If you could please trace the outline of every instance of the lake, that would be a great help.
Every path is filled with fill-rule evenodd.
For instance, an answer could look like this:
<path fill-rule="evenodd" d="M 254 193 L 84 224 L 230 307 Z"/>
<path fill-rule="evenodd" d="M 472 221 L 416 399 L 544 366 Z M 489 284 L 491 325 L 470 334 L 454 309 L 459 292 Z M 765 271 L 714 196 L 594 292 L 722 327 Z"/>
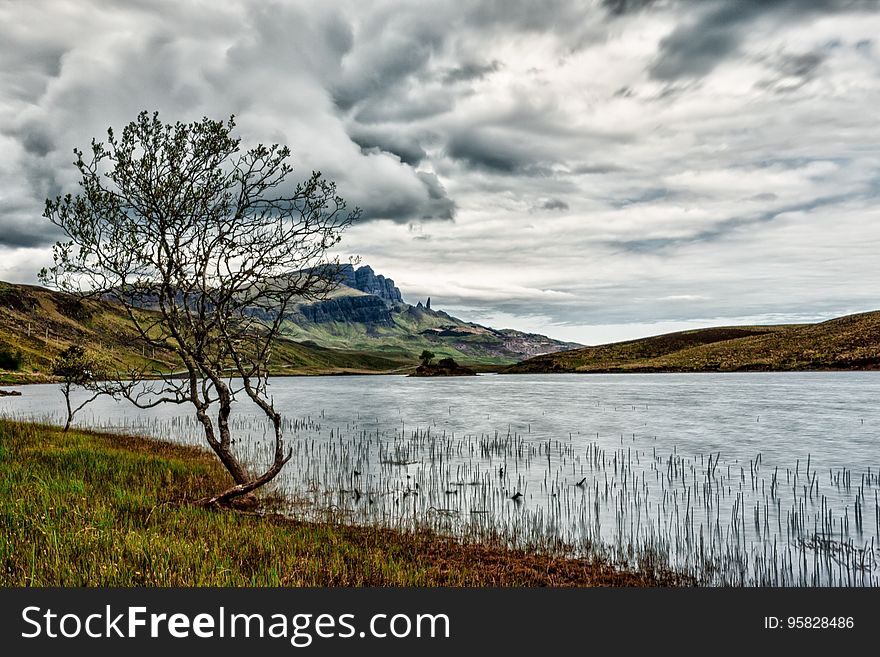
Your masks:
<path fill-rule="evenodd" d="M 623 563 L 648 562 L 692 572 L 708 583 L 747 585 L 880 585 L 880 372 L 815 373 L 528 375 L 422 379 L 397 376 L 294 377 L 272 379 L 271 390 L 277 408 L 283 411 L 294 456 L 275 485 L 290 501 L 290 512 L 305 517 L 332 516 L 346 521 L 406 528 L 427 527 L 471 540 L 496 540 L 528 548 L 603 555 Z M 126 403 L 101 398 L 78 415 L 77 425 L 142 433 L 187 443 L 204 444 L 188 408 L 170 405 L 143 412 Z M 0 414 L 63 423 L 63 400 L 57 385 L 21 386 L 22 397 L 0 398 Z M 255 466 L 268 460 L 270 433 L 252 405 L 241 402 L 233 418 L 237 449 Z"/>

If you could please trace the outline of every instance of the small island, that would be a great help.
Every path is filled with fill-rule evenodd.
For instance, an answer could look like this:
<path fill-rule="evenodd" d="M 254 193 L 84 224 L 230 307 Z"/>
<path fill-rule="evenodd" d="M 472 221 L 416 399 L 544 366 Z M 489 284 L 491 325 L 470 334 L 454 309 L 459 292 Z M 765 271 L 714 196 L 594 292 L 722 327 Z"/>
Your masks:
<path fill-rule="evenodd" d="M 460 376 L 476 376 L 476 372 L 472 369 L 458 364 L 454 359 L 450 357 L 439 360 L 435 365 L 430 362 L 435 358 L 435 354 L 425 349 L 420 356 L 421 363 L 410 376 L 419 377 L 437 377 Z"/>

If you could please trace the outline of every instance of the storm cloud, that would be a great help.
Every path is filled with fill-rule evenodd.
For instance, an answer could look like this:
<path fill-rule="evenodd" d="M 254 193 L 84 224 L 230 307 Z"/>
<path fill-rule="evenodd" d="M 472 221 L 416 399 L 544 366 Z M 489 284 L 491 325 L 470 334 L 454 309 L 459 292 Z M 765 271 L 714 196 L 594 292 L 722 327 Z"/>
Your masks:
<path fill-rule="evenodd" d="M 318 169 L 334 180 L 346 201 L 363 208 L 362 220 L 344 235 L 342 256 L 354 255 L 397 281 L 407 298 L 432 297 L 432 304 L 471 320 L 589 342 L 711 323 L 803 321 L 877 307 L 880 271 L 874 263 L 880 242 L 880 142 L 871 108 L 880 105 L 880 1 L 871 0 L 442 0 L 429 6 L 395 0 L 350 0 L 199 3 L 167 0 L 115 3 L 104 0 L 13 1 L 0 4 L 0 251 L 0 279 L 32 282 L 58 236 L 41 216 L 45 198 L 77 189 L 72 150 L 133 119 L 141 109 L 156 110 L 168 121 L 235 116 L 244 143 L 279 142 L 291 146 L 296 176 Z"/>
<path fill-rule="evenodd" d="M 682 0 L 683 20 L 668 36 L 661 40 L 658 54 L 650 69 L 652 77 L 663 80 L 701 77 L 738 52 L 744 42 L 762 31 L 786 26 L 840 13 L 875 13 L 880 6 L 876 0 Z"/>

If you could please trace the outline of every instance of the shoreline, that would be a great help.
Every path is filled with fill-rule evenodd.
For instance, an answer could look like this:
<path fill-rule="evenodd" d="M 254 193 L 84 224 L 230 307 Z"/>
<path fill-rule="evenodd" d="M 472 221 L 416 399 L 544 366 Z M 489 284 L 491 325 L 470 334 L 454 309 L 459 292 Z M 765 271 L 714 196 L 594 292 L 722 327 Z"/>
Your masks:
<path fill-rule="evenodd" d="M 535 553 L 494 544 L 468 543 L 430 532 L 410 532 L 332 522 L 305 522 L 275 513 L 256 514 L 228 509 L 204 509 L 191 501 L 226 484 L 226 474 L 210 452 L 143 437 L 78 430 L 63 434 L 58 427 L 0 419 L 0 518 L 0 559 L 7 564 L 0 576 L 0 586 L 458 586 L 479 587 L 692 586 L 696 582 L 668 571 L 620 569 L 606 561 Z"/>
<path fill-rule="evenodd" d="M 868 368 L 822 368 L 800 369 L 751 369 L 729 370 L 678 370 L 674 369 L 652 370 L 647 369 L 570 371 L 535 372 L 477 371 L 478 375 L 492 374 L 516 376 L 541 375 L 642 375 L 688 374 L 699 375 L 718 374 L 723 375 L 746 374 L 758 374 L 844 373 L 848 372 L 857 373 L 880 372 L 880 367 Z M 450 377 L 414 377 L 400 370 L 390 371 L 333 371 L 271 374 L 269 378 L 347 377 L 352 376 L 397 376 L 409 378 L 452 378 Z M 29 378 L 21 381 L 6 381 L 0 378 L 0 389 L 60 383 L 60 379 L 43 374 L 36 374 L 34 379 Z M 143 380 L 162 380 L 157 377 Z"/>
<path fill-rule="evenodd" d="M 719 374 L 723 375 L 740 374 L 783 374 L 861 372 L 880 372 L 880 367 L 850 368 L 836 368 L 824 367 L 822 368 L 779 369 L 737 369 L 721 370 L 705 369 L 699 370 L 677 369 L 654 369 L 644 368 L 622 369 L 599 369 L 579 371 L 573 370 L 541 371 L 503 371 L 498 374 L 515 376 L 530 375 L 622 375 L 681 374 Z"/>

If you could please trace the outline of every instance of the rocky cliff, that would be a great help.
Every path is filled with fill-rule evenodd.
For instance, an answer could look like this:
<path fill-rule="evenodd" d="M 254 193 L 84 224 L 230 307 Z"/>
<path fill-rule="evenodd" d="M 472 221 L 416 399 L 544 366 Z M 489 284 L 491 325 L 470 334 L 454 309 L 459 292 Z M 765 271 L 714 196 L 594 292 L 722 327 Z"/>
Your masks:
<path fill-rule="evenodd" d="M 382 275 L 376 275 L 373 269 L 369 266 L 360 267 L 356 269 L 349 263 L 340 267 L 339 280 L 343 285 L 377 297 L 391 304 L 403 303 L 403 299 L 399 289 L 395 285 L 393 280 Z"/>
<path fill-rule="evenodd" d="M 511 363 L 532 356 L 582 346 L 553 340 L 543 336 L 508 330 L 497 330 L 460 320 L 442 311 L 431 308 L 430 299 L 414 306 L 406 303 L 392 279 L 376 274 L 370 266 L 356 267 L 343 264 L 335 274 L 340 285 L 331 298 L 320 302 L 300 305 L 290 314 L 284 332 L 297 340 L 312 342 L 323 347 L 392 353 L 414 359 L 422 349 L 428 348 L 439 355 L 459 358 L 466 362 Z"/>
<path fill-rule="evenodd" d="M 334 322 L 351 323 L 353 322 L 377 326 L 393 326 L 394 324 L 389 306 L 385 300 L 377 295 L 368 295 L 361 296 L 343 296 L 330 299 L 317 303 L 301 306 L 298 311 L 307 321 L 318 324 Z"/>

